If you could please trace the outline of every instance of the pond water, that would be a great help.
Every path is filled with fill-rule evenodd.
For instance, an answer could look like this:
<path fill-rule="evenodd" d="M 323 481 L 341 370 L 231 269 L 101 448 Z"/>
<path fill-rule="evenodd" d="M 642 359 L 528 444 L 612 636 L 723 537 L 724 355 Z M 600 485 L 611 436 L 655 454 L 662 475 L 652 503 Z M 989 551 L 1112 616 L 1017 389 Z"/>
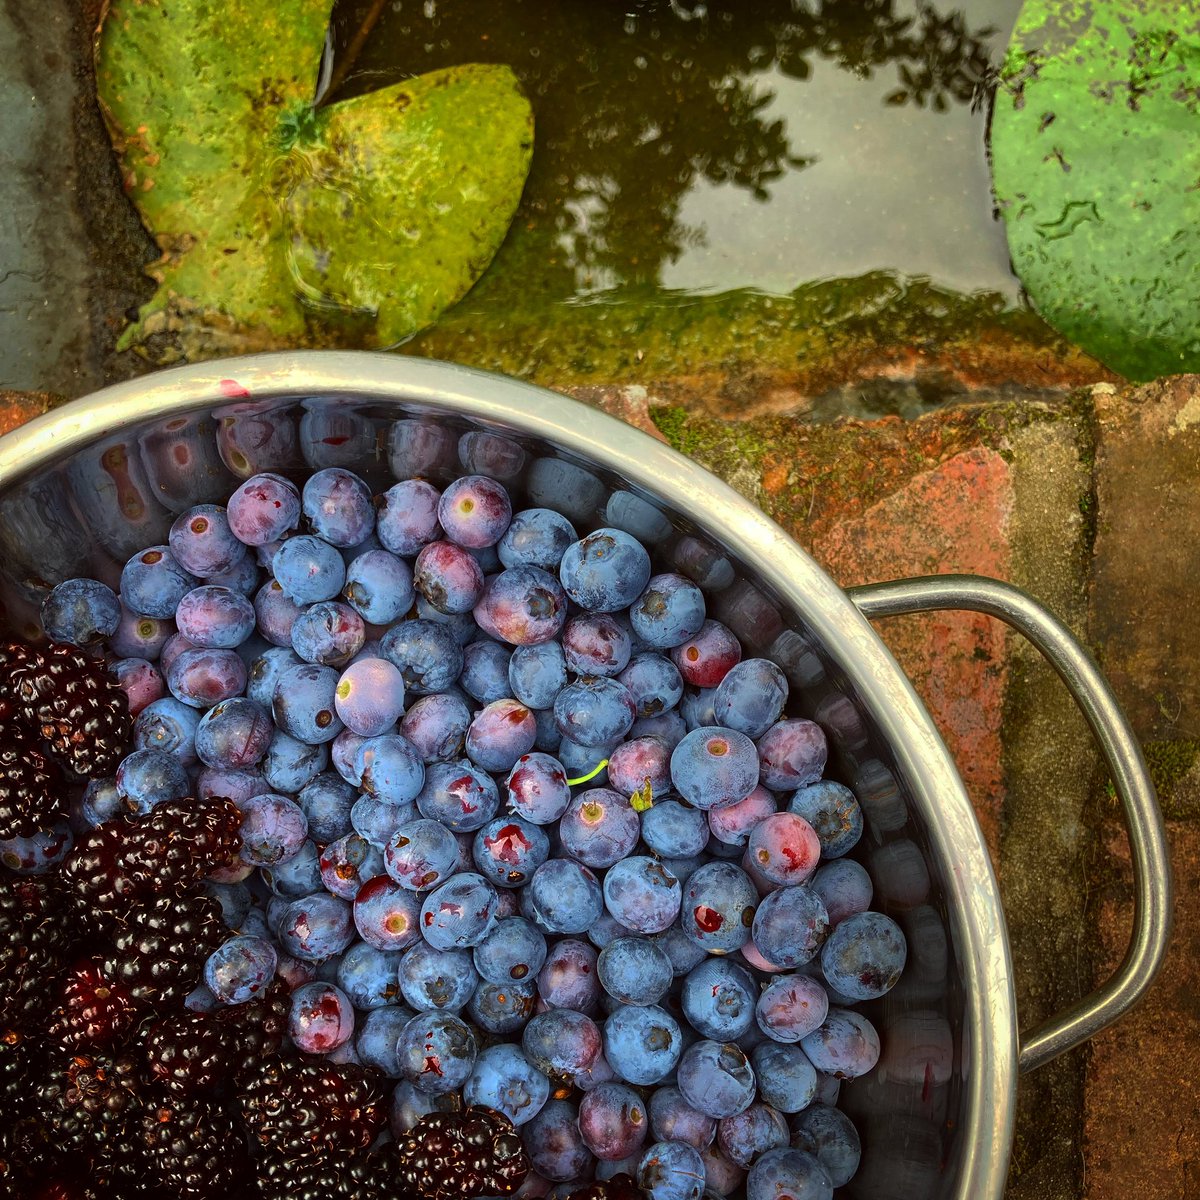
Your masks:
<path fill-rule="evenodd" d="M 830 327 L 890 315 L 907 326 L 928 316 L 941 320 L 959 303 L 1027 321 L 991 195 L 986 154 L 989 74 L 1003 52 L 1021 0 L 948 0 L 940 7 L 916 0 L 390 0 L 334 96 L 352 95 L 433 69 L 471 61 L 507 63 L 515 70 L 535 108 L 536 138 L 532 170 L 510 235 L 483 279 L 417 348 L 538 378 L 561 368 L 584 378 L 624 378 L 697 368 L 688 330 L 701 328 L 708 355 L 719 358 L 753 325 L 760 353 L 780 346 L 780 361 L 829 352 L 829 339 L 797 350 L 794 334 L 818 320 Z M 334 10 L 335 69 L 372 0 L 342 0 Z M 782 335 L 758 340 L 764 323 Z"/>

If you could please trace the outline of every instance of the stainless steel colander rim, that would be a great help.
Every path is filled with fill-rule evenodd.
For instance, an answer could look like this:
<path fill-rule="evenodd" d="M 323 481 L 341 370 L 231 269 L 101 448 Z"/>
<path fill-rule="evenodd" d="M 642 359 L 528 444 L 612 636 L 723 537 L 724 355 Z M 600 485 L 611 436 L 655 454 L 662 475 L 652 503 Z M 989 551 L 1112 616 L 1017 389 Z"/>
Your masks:
<path fill-rule="evenodd" d="M 338 394 L 378 404 L 401 401 L 464 416 L 540 438 L 631 481 L 687 515 L 717 543 L 736 550 L 787 604 L 798 610 L 824 647 L 832 647 L 893 753 L 923 819 L 933 851 L 943 865 L 949 915 L 964 991 L 964 1106 L 958 1131 L 959 1171 L 950 1195 L 965 1200 L 999 1200 L 1004 1188 L 1013 1127 L 1017 1071 L 1017 1034 L 1010 952 L 997 883 L 984 841 L 956 766 L 913 687 L 877 634 L 840 587 L 773 520 L 706 470 L 650 436 L 588 406 L 524 382 L 452 364 L 385 353 L 329 351 L 275 352 L 177 367 L 103 389 L 53 410 L 0 439 L 0 493 L 26 476 L 106 436 L 150 420 L 230 404 L 243 388 L 249 400 Z"/>

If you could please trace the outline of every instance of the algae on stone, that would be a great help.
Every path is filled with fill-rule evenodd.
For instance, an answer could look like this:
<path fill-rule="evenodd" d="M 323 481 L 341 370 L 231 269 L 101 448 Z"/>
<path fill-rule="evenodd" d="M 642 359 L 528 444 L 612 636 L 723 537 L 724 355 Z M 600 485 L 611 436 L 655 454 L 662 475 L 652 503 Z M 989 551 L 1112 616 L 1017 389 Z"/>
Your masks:
<path fill-rule="evenodd" d="M 125 186 L 164 255 L 148 269 L 160 286 L 120 342 L 164 359 L 299 343 L 392 344 L 417 332 L 463 296 L 499 248 L 519 200 L 532 155 L 532 110 L 508 67 L 473 64 L 447 69 L 325 108 L 313 108 L 313 96 L 332 0 L 275 0 L 268 6 L 240 0 L 218 6 L 199 0 L 110 0 L 95 47 L 99 98 L 121 163 Z"/>

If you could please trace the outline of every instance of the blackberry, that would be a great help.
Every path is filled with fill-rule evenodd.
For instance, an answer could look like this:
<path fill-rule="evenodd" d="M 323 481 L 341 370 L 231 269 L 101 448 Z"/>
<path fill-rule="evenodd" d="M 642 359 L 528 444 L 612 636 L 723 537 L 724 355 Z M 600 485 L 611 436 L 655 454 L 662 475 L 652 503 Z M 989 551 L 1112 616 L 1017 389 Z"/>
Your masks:
<path fill-rule="evenodd" d="M 249 1169 L 250 1161 L 245 1140 L 237 1123 L 219 1102 L 173 1098 L 145 1108 L 141 1120 L 141 1141 L 150 1174 L 166 1193 L 181 1200 L 205 1200 L 226 1195 L 235 1190 Z"/>
<path fill-rule="evenodd" d="M 415 1195 L 397 1183 L 399 1160 L 395 1142 L 386 1142 L 370 1150 L 349 1157 L 339 1156 L 324 1157 L 312 1156 L 291 1160 L 267 1158 L 258 1162 L 257 1181 L 261 1200 L 419 1200 Z"/>
<path fill-rule="evenodd" d="M 66 643 L 51 643 L 43 649 L 30 648 L 9 665 L 10 689 L 24 723 L 41 733 L 62 765 L 79 775 L 93 778 L 112 774 L 127 751 L 133 729 L 126 696 L 103 662 Z"/>
<path fill-rule="evenodd" d="M 59 771 L 43 752 L 32 730 L 4 716 L 4 711 L 12 707 L 0 699 L 0 840 L 16 837 L 30 837 L 68 815 L 68 802 Z"/>
<path fill-rule="evenodd" d="M 217 1017 L 230 1032 L 235 1050 L 234 1077 L 236 1085 L 241 1087 L 256 1076 L 263 1063 L 278 1053 L 287 1033 L 291 1006 L 290 989 L 283 979 L 276 977 L 257 998 L 244 1004 L 229 1006 L 221 1009 Z"/>
<path fill-rule="evenodd" d="M 137 1006 L 130 989 L 121 983 L 115 981 L 102 962 L 96 959 L 80 961 L 68 971 L 61 986 L 59 1005 L 51 1015 L 48 1027 L 49 1035 L 69 1048 L 77 1049 L 89 1046 L 102 1046 L 118 1040 L 130 1029 L 136 1018 Z"/>
<path fill-rule="evenodd" d="M 634 1179 L 626 1173 L 618 1173 L 605 1182 L 592 1182 L 568 1194 L 565 1200 L 642 1200 L 642 1194 Z"/>
<path fill-rule="evenodd" d="M 230 799 L 216 798 L 165 801 L 143 816 L 103 824 L 83 835 L 63 864 L 63 875 L 88 907 L 105 919 L 124 916 L 134 905 L 164 894 L 186 892 L 207 875 L 228 862 L 240 848 L 240 813 Z"/>
<path fill-rule="evenodd" d="M 113 935 L 112 948 L 105 958 L 104 967 L 111 978 L 128 988 L 135 1000 L 161 1004 L 182 1001 L 200 980 L 205 960 L 230 934 L 222 919 L 220 903 L 211 896 L 195 893 L 183 896 L 166 895 L 133 909 Z"/>
<path fill-rule="evenodd" d="M 136 1063 L 131 1055 L 111 1056 L 102 1052 L 62 1050 L 51 1056 L 50 1069 L 37 1091 L 37 1106 L 57 1148 L 67 1155 L 82 1155 L 127 1142 L 135 1131 L 142 1104 Z"/>
<path fill-rule="evenodd" d="M 457 1113 L 434 1112 L 424 1117 L 397 1141 L 400 1162 L 399 1182 L 424 1200 L 450 1200 L 454 1198 L 510 1195 L 522 1185 L 531 1165 L 520 1138 L 509 1118 L 489 1108 L 474 1106 Z"/>
<path fill-rule="evenodd" d="M 374 1071 L 354 1065 L 276 1057 L 261 1064 L 240 1094 L 243 1117 L 250 1136 L 269 1154 L 287 1158 L 309 1155 L 347 1154 L 368 1147 L 385 1121 L 381 1077 Z"/>
<path fill-rule="evenodd" d="M 73 953 L 75 922 L 64 918 L 64 896 L 53 879 L 0 873 L 0 1027 L 32 1028 L 43 1021 L 53 999 L 53 981 Z"/>
<path fill-rule="evenodd" d="M 233 1027 L 211 1015 L 185 1010 L 159 1020 L 149 1028 L 144 1042 L 148 1077 L 172 1095 L 189 1096 L 215 1095 L 227 1089 L 241 1053 L 235 1040 Z"/>

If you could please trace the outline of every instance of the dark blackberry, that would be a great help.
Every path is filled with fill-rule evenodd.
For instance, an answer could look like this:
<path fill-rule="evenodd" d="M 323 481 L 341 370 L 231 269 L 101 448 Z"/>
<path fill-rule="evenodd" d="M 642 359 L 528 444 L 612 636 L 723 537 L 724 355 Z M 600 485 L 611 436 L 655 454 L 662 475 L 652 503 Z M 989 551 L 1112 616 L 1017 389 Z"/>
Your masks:
<path fill-rule="evenodd" d="M 0 700 L 0 839 L 31 836 L 68 816 L 68 802 L 59 771 L 43 752 L 34 731 L 3 716 L 3 711 L 11 706 Z"/>
<path fill-rule="evenodd" d="M 37 1106 L 57 1148 L 66 1155 L 84 1155 L 128 1141 L 135 1133 L 142 1106 L 140 1083 L 135 1060 L 131 1055 L 111 1056 L 101 1051 L 52 1051 L 47 1075 L 37 1090 Z"/>
<path fill-rule="evenodd" d="M 384 1123 L 382 1078 L 378 1073 L 356 1065 L 288 1058 L 274 1058 L 262 1063 L 239 1095 L 244 1121 L 251 1136 L 266 1153 L 284 1158 L 311 1155 L 348 1154 L 368 1147 Z"/>
<path fill-rule="evenodd" d="M 341 1156 L 326 1157 L 312 1156 L 290 1160 L 268 1158 L 260 1160 L 257 1166 L 257 1182 L 261 1200 L 418 1200 L 417 1196 L 398 1184 L 399 1159 L 395 1142 L 385 1142 L 379 1146 L 349 1157 Z"/>
<path fill-rule="evenodd" d="M 222 1007 L 216 1016 L 230 1032 L 235 1050 L 234 1078 L 236 1086 L 241 1087 L 256 1076 L 263 1063 L 278 1053 L 282 1046 L 287 1032 L 291 1006 L 290 989 L 283 979 L 276 977 L 257 998 L 244 1004 Z"/>
<path fill-rule="evenodd" d="M 44 648 L 32 650 L 9 667 L 10 686 L 23 721 L 48 741 L 52 754 L 66 767 L 81 776 L 96 777 L 113 774 L 128 749 L 133 727 L 126 697 L 102 660 L 90 657 L 78 648 L 64 643 L 51 643 Z"/>
<path fill-rule="evenodd" d="M 55 978 L 72 955 L 75 943 L 76 923 L 64 918 L 68 909 L 65 897 L 53 877 L 16 876 L 0 871 L 0 1027 L 32 1028 L 41 1024 L 53 1003 Z"/>
<path fill-rule="evenodd" d="M 489 1108 L 474 1106 L 457 1113 L 434 1112 L 425 1116 L 397 1141 L 400 1162 L 399 1182 L 424 1200 L 449 1200 L 455 1198 L 510 1195 L 520 1187 L 530 1169 L 530 1161 L 519 1136 L 509 1118 Z"/>
<path fill-rule="evenodd" d="M 219 1102 L 172 1098 L 144 1109 L 141 1120 L 141 1140 L 149 1172 L 164 1191 L 180 1200 L 205 1200 L 226 1195 L 235 1190 L 249 1170 L 250 1160 L 246 1143 L 239 1124 Z"/>
<path fill-rule="evenodd" d="M 151 1081 L 162 1086 L 169 1094 L 193 1097 L 218 1094 L 230 1086 L 235 1065 L 240 1060 L 241 1052 L 230 1025 L 211 1015 L 184 1010 L 155 1022 L 146 1033 L 145 1046 L 147 1072 Z"/>
<path fill-rule="evenodd" d="M 72 1049 L 106 1045 L 118 1040 L 132 1027 L 137 1015 L 137 1005 L 129 987 L 114 980 L 101 961 L 90 959 L 79 962 L 67 971 L 59 990 L 59 1004 L 51 1015 L 47 1031 L 51 1037 Z"/>
<path fill-rule="evenodd" d="M 127 987 L 136 1000 L 162 1004 L 182 1001 L 200 981 L 205 959 L 231 935 L 222 918 L 220 902 L 206 894 L 193 893 L 181 896 L 167 894 L 132 910 L 113 935 L 112 948 L 105 957 L 104 966 L 110 977 Z"/>
<path fill-rule="evenodd" d="M 107 919 L 126 915 L 135 904 L 144 903 L 159 895 L 184 893 L 216 869 L 227 864 L 240 848 L 240 814 L 233 802 L 225 798 L 187 799 L 163 802 L 143 816 L 103 824 L 83 835 L 63 864 L 64 877 L 88 907 Z"/>
<path fill-rule="evenodd" d="M 618 1173 L 605 1182 L 595 1181 L 569 1193 L 566 1200 L 642 1200 L 642 1194 L 635 1180 L 626 1173 Z"/>

